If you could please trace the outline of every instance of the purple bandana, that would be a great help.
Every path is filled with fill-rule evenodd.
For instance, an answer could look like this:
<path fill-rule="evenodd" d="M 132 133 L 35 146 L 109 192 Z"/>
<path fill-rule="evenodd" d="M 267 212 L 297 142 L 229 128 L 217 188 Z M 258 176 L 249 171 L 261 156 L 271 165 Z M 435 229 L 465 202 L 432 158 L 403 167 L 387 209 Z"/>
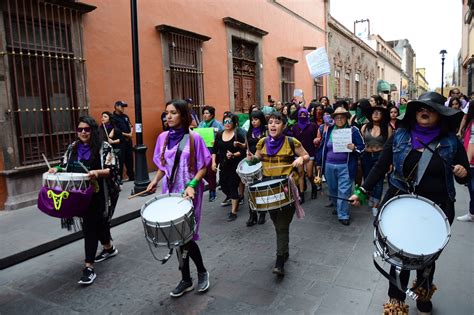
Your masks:
<path fill-rule="evenodd" d="M 185 131 L 184 126 L 183 128 L 175 129 L 171 128 L 169 131 L 167 148 L 170 149 L 172 148 L 180 142 L 183 137 L 185 133 Z"/>
<path fill-rule="evenodd" d="M 89 160 L 91 155 L 91 149 L 90 145 L 86 144 L 84 144 L 81 142 L 80 141 L 77 145 L 77 156 L 78 160 Z"/>
<path fill-rule="evenodd" d="M 427 145 L 428 144 L 432 142 L 435 138 L 439 136 L 441 128 L 438 125 L 433 127 L 424 127 L 420 126 L 417 123 L 411 130 L 412 149 L 419 149 L 424 147 L 422 143 L 420 142 L 422 142 Z"/>
<path fill-rule="evenodd" d="M 255 139 L 259 138 L 261 136 L 262 132 L 260 128 L 261 127 L 252 127 L 252 137 Z"/>
<path fill-rule="evenodd" d="M 310 125 L 309 113 L 308 112 L 305 108 L 300 108 L 298 112 L 298 122 L 297 124 L 301 131 L 304 131 L 305 128 Z M 306 117 L 300 117 L 301 113 L 305 113 L 306 115 Z"/>
<path fill-rule="evenodd" d="M 281 148 L 283 145 L 285 138 L 285 136 L 283 134 L 279 136 L 281 137 L 275 138 L 268 136 L 265 140 L 265 142 L 267 154 L 269 156 L 275 156 Z"/>

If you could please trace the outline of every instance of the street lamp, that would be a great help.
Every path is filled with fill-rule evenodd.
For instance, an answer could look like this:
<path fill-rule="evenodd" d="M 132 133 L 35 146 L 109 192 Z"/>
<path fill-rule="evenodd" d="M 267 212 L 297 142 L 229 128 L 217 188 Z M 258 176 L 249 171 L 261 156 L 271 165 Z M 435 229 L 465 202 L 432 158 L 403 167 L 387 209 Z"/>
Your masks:
<path fill-rule="evenodd" d="M 440 51 L 442 63 L 441 64 L 442 68 L 441 75 L 442 73 L 441 84 L 441 94 L 444 95 L 443 93 L 444 91 L 444 68 L 445 54 L 447 54 L 447 51 L 443 49 L 443 50 Z"/>

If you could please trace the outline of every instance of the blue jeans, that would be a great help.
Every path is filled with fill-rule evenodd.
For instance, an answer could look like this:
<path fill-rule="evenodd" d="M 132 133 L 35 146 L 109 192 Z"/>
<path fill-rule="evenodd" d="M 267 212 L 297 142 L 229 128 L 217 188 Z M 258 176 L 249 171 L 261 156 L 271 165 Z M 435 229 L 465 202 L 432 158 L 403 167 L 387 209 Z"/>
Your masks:
<path fill-rule="evenodd" d="M 468 185 L 470 197 L 469 209 L 469 213 L 472 215 L 474 215 L 474 168 L 472 167 L 470 167 L 471 180 L 469 184 Z"/>
<path fill-rule="evenodd" d="M 335 196 L 346 199 L 350 197 L 352 190 L 352 181 L 349 176 L 348 164 L 331 164 L 326 162 L 325 169 L 325 175 L 330 195 Z M 336 207 L 338 219 L 341 220 L 349 219 L 349 204 L 347 201 L 339 199 L 331 198 L 332 202 L 337 205 Z"/>
<path fill-rule="evenodd" d="M 368 152 L 364 152 L 362 156 L 362 166 L 363 170 L 364 180 L 367 179 L 368 176 L 372 168 L 378 160 L 381 154 L 381 152 L 370 153 Z M 376 184 L 371 192 L 371 198 L 374 202 L 375 203 L 379 204 L 382 196 L 384 179 L 385 178 L 381 178 Z"/>

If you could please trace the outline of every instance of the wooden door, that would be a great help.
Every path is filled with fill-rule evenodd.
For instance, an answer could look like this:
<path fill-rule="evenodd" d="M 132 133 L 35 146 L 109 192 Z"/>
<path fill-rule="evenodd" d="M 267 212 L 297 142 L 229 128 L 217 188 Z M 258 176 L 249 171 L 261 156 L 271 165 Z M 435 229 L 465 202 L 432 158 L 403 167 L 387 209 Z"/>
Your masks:
<path fill-rule="evenodd" d="M 234 112 L 247 113 L 251 105 L 255 104 L 256 100 L 256 77 L 255 44 L 250 43 L 234 39 L 233 42 L 233 67 L 234 89 Z"/>

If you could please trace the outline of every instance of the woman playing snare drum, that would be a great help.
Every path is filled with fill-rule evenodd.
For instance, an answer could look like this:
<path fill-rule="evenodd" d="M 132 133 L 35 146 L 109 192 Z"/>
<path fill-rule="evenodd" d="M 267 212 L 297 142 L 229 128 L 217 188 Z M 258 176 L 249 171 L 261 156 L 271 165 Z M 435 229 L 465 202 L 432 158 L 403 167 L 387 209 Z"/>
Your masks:
<path fill-rule="evenodd" d="M 301 166 L 309 160 L 309 156 L 299 141 L 283 134 L 285 128 L 286 122 L 279 112 L 274 112 L 269 116 L 268 123 L 268 137 L 263 138 L 257 143 L 255 155 L 248 151 L 247 158 L 250 163 L 256 163 L 260 160 L 262 163 L 263 177 L 285 176 L 289 176 L 293 171 L 293 175 L 297 176 L 297 172 L 294 169 Z M 289 256 L 289 226 L 295 212 L 295 206 L 299 211 L 303 212 L 298 199 L 298 190 L 292 178 L 289 183 L 292 188 L 293 196 L 297 202 L 278 210 L 270 211 L 270 217 L 274 224 L 276 233 L 277 253 L 276 261 L 273 273 L 282 276 L 284 275 L 284 264 Z"/>
<path fill-rule="evenodd" d="M 83 274 L 78 283 L 85 285 L 92 284 L 96 277 L 93 266 L 93 262 L 100 262 L 118 254 L 118 250 L 112 245 L 110 230 L 110 220 L 112 216 L 117 202 L 120 189 L 119 186 L 118 165 L 111 145 L 102 141 L 97 124 L 93 118 L 87 116 L 79 117 L 79 123 L 77 127 L 77 140 L 69 146 L 60 165 L 49 170 L 50 174 L 62 171 L 80 173 L 85 173 L 84 166 L 89 170 L 88 174 L 95 188 L 89 208 L 82 218 L 82 229 L 84 234 L 85 254 L 85 266 Z M 74 224 L 74 219 L 62 219 L 62 225 L 71 228 Z M 100 254 L 96 256 L 99 240 L 104 248 Z"/>
<path fill-rule="evenodd" d="M 389 187 L 382 202 L 384 204 L 393 197 L 402 194 L 413 193 L 429 199 L 439 205 L 451 224 L 454 218 L 454 210 L 455 192 L 454 179 L 461 184 L 467 183 L 470 179 L 467 171 L 469 164 L 464 147 L 454 135 L 463 116 L 461 111 L 444 106 L 445 97 L 435 92 L 429 92 L 424 94 L 417 100 L 408 103 L 405 116 L 400 122 L 400 126 L 386 143 L 380 157 L 370 172 L 360 190 L 350 197 L 354 205 L 359 205 L 360 197 L 365 197 L 370 192 L 393 164 L 393 171 L 389 177 Z M 430 314 L 432 309 L 431 297 L 436 288 L 433 284 L 435 266 L 434 262 L 425 268 L 416 271 L 417 277 L 414 288 L 419 297 L 416 302 L 419 313 Z M 404 314 L 408 314 L 408 306 L 403 303 L 407 295 L 390 282 L 388 292 L 389 300 L 384 306 L 385 314 L 393 314 L 395 309 L 402 309 Z M 406 287 L 409 279 L 410 270 L 402 270 L 399 276 L 402 287 Z M 418 180 L 418 168 L 421 163 L 425 169 Z M 431 155 L 429 150 L 424 148 L 428 145 L 437 152 Z M 390 272 L 393 278 L 396 274 L 396 269 L 392 266 Z"/>
<path fill-rule="evenodd" d="M 198 292 L 205 292 L 209 287 L 209 275 L 203 263 L 200 249 L 195 241 L 199 240 L 199 229 L 204 188 L 203 179 L 211 159 L 210 154 L 203 139 L 196 133 L 190 132 L 189 128 L 192 120 L 190 110 L 186 101 L 182 100 L 171 100 L 166 105 L 166 115 L 169 131 L 163 132 L 159 135 L 156 143 L 153 160 L 159 169 L 146 190 L 150 191 L 155 190 L 158 183 L 162 178 L 162 193 L 183 193 L 184 197 L 193 200 L 196 225 L 193 240 L 180 247 L 183 254 L 183 265 L 181 269 L 182 279 L 170 294 L 173 297 L 180 297 L 186 292 L 193 290 L 194 286 L 193 281 L 190 275 L 189 256 L 194 262 L 198 272 Z M 181 141 L 186 141 L 180 157 L 177 161 L 176 154 Z M 173 174 L 173 168 L 175 168 L 175 174 Z"/>

